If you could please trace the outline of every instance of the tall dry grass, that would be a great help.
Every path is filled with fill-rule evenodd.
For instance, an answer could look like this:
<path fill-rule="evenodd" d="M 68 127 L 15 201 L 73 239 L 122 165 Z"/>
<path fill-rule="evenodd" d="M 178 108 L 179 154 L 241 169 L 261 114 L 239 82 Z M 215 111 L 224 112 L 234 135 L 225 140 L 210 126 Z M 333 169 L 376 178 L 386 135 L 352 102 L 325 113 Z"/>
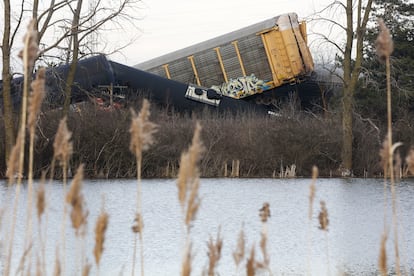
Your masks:
<path fill-rule="evenodd" d="M 382 163 L 384 170 L 384 231 L 382 235 L 379 259 L 379 266 L 380 270 L 383 275 L 387 274 L 386 258 L 386 245 L 389 229 L 386 223 L 387 184 L 389 178 L 391 192 L 392 204 L 392 224 L 394 236 L 395 271 L 397 275 L 401 275 L 400 253 L 399 244 L 398 214 L 397 209 L 396 182 L 396 177 L 398 176 L 400 167 L 399 155 L 397 156 L 395 152 L 398 147 L 402 145 L 402 143 L 393 143 L 392 111 L 391 96 L 391 63 L 390 58 L 393 51 L 393 41 L 389 30 L 382 19 L 378 19 L 379 33 L 376 42 L 376 48 L 379 59 L 385 63 L 386 73 L 387 107 L 387 134 L 383 143 L 383 147 L 380 152 Z"/>
<path fill-rule="evenodd" d="M 144 250 L 143 243 L 143 229 L 144 225 L 142 213 L 142 195 L 141 178 L 142 156 L 143 151 L 148 150 L 151 145 L 155 142 L 153 135 L 157 130 L 157 125 L 149 121 L 150 113 L 150 104 L 145 98 L 140 113 L 137 115 L 131 108 L 132 120 L 130 128 L 131 137 L 130 144 L 130 149 L 136 157 L 137 175 L 137 205 L 134 223 L 135 223 L 132 229 L 135 234 L 134 245 L 133 263 L 132 270 L 132 275 L 135 275 L 136 250 L 137 244 L 137 235 L 139 236 L 140 244 L 141 275 L 142 276 L 144 275 L 144 258 L 143 254 Z"/>

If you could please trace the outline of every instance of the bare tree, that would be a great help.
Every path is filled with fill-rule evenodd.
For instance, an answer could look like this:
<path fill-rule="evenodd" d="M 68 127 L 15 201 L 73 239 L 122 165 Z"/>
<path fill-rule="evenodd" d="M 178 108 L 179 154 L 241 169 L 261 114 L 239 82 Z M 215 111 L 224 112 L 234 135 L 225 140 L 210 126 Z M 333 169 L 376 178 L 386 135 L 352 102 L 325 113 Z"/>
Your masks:
<path fill-rule="evenodd" d="M 108 4 L 105 0 L 98 0 L 90 2 L 87 10 L 83 1 L 66 0 L 51 4 L 48 10 L 39 16 L 39 22 L 42 21 L 42 27 L 39 31 L 41 37 L 45 32 L 53 27 L 62 30 L 57 39 L 51 43 L 45 44 L 40 54 L 45 59 L 53 60 L 57 56 L 63 57 L 57 63 L 64 62 L 70 65 L 63 93 L 65 99 L 63 109 L 65 114 L 68 112 L 71 101 L 71 93 L 76 71 L 78 58 L 96 53 L 96 47 L 94 47 L 96 35 L 105 28 L 112 31 L 121 30 L 126 26 L 135 28 L 138 32 L 135 22 L 140 18 L 138 9 L 141 2 L 140 0 L 121 0 L 117 6 Z M 53 21 L 54 13 L 63 6 L 66 15 L 72 15 L 72 19 L 65 19 L 59 18 Z M 57 49 L 64 53 L 63 55 L 55 53 Z M 117 51 L 124 46 L 109 51 Z M 77 5 L 73 8 L 72 6 L 73 2 Z"/>
<path fill-rule="evenodd" d="M 22 21 L 23 14 L 24 0 L 20 7 L 20 12 L 19 16 L 17 20 L 17 25 L 12 33 L 11 26 L 11 7 L 10 0 L 4 0 L 4 19 L 3 38 L 1 46 L 2 54 L 2 88 L 3 104 L 3 108 L 5 139 L 5 157 L 7 161 L 12 147 L 14 145 L 15 139 L 15 128 L 13 112 L 13 105 L 11 95 L 11 85 L 12 75 L 10 63 L 11 59 L 11 50 L 14 44 L 15 38 L 20 26 Z"/>
<path fill-rule="evenodd" d="M 337 57 L 341 64 L 344 73 L 340 76 L 343 82 L 342 107 L 342 130 L 343 134 L 341 171 L 342 175 L 347 176 L 352 175 L 353 143 L 353 131 L 352 133 L 353 124 L 354 92 L 357 86 L 363 58 L 363 44 L 367 31 L 366 29 L 370 14 L 373 0 L 347 0 L 342 1 L 336 0 L 324 9 L 316 14 L 314 20 L 326 23 L 329 25 L 328 29 L 330 33 L 335 29 L 342 33 L 345 38 L 341 43 L 332 39 L 329 34 L 319 34 L 322 41 L 331 44 L 337 51 Z M 346 17 L 342 24 L 338 19 L 338 14 L 342 14 Z M 331 16 L 328 15 L 331 11 Z"/>
<path fill-rule="evenodd" d="M 34 0 L 31 9 L 32 18 L 36 18 L 35 27 L 38 32 L 38 41 L 41 46 L 39 56 L 45 64 L 51 61 L 55 64 L 64 62 L 72 64 L 66 80 L 65 93 L 65 112 L 69 109 L 71 93 L 78 59 L 86 55 L 94 54 L 95 47 L 90 47 L 88 39 L 100 32 L 104 32 L 105 28 L 110 31 L 119 30 L 125 27 L 129 29 L 133 28 L 139 30 L 135 23 L 141 18 L 139 14 L 141 0 L 120 0 L 117 6 L 113 1 L 101 0 L 92 1 L 86 12 L 82 8 L 85 3 L 81 0 L 51 0 L 48 6 L 42 6 L 42 1 Z M 12 78 L 11 65 L 11 50 L 14 46 L 15 37 L 19 33 L 23 15 L 28 12 L 26 0 L 21 0 L 17 20 L 13 21 L 10 0 L 4 0 L 4 22 L 3 39 L 1 47 L 2 51 L 2 79 L 3 111 L 4 115 L 6 160 L 8 159 L 10 151 L 15 140 L 15 131 L 14 126 L 15 122 L 11 92 L 11 82 Z M 114 52 L 121 49 L 124 45 L 109 51 Z M 99 52 L 105 51 L 104 46 Z M 63 50 L 64 55 L 60 55 Z"/>

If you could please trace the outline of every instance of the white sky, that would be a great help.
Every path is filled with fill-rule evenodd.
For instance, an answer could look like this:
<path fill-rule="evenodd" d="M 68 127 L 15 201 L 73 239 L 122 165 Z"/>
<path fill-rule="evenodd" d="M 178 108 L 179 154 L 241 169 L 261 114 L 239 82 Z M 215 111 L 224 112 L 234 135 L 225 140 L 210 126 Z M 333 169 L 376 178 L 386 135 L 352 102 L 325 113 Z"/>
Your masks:
<path fill-rule="evenodd" d="M 109 59 L 128 65 L 133 65 L 194 44 L 241 28 L 284 13 L 297 12 L 299 19 L 303 19 L 329 4 L 333 0 L 237 0 L 211 0 L 207 1 L 195 0 L 143 0 L 145 8 L 142 10 L 143 18 L 138 24 L 142 31 L 139 37 L 133 44 L 122 50 L 123 56 L 119 54 L 112 55 Z M 129 34 L 125 32 L 119 36 L 110 38 L 113 42 L 120 41 L 138 34 Z"/>
<path fill-rule="evenodd" d="M 141 31 L 129 29 L 115 31 L 109 36 L 104 37 L 105 43 L 109 42 L 109 48 L 113 49 L 134 40 L 132 44 L 115 54 L 108 56 L 112 60 L 130 66 L 191 45 L 250 25 L 284 13 L 296 12 L 301 20 L 327 6 L 332 0 L 207 0 L 142 0 L 141 9 L 130 15 L 140 18 L 136 25 Z M 18 62 L 17 54 L 21 47 L 21 38 L 17 38 L 11 64 Z M 11 0 L 13 9 L 17 9 L 22 0 Z M 312 25 L 308 25 L 308 33 L 313 32 Z M 27 28 L 23 27 L 19 36 L 21 37 Z M 3 30 L 3 22 L 0 22 L 1 34 Z M 1 3 L 1 15 L 3 12 L 3 3 Z M 117 4 L 117 0 L 108 0 L 113 2 Z M 26 18 L 26 22 L 30 19 Z"/>

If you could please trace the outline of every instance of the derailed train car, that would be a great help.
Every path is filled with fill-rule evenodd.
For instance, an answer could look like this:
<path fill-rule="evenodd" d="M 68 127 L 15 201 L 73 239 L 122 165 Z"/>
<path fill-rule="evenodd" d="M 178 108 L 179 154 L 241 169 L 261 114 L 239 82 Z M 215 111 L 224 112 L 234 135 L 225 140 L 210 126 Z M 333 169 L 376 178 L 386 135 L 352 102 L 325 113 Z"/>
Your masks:
<path fill-rule="evenodd" d="M 290 12 L 242 29 L 149 61 L 133 67 L 114 62 L 101 55 L 79 60 L 72 90 L 71 102 L 76 103 L 103 96 L 108 97 L 111 103 L 118 100 L 125 101 L 143 92 L 154 102 L 180 110 L 191 110 L 202 109 L 206 107 L 220 111 L 228 110 L 237 111 L 252 110 L 265 113 L 274 109 L 279 99 L 293 94 L 297 95 L 305 108 L 311 106 L 314 101 L 320 99 L 320 88 L 313 76 L 314 70 L 312 57 L 306 43 L 306 26 L 304 22 L 298 22 L 297 15 Z M 47 100 L 49 104 L 58 106 L 62 104 L 64 99 L 63 89 L 69 68 L 68 64 L 47 69 L 46 84 Z M 15 105 L 19 106 L 21 97 L 22 78 L 13 79 L 12 96 Z"/>
<path fill-rule="evenodd" d="M 144 95 L 154 102 L 161 105 L 171 107 L 179 111 L 201 110 L 205 107 L 209 108 L 213 108 L 219 111 L 231 110 L 232 111 L 245 111 L 250 110 L 258 112 L 266 112 L 266 107 L 227 97 L 223 97 L 212 90 L 190 84 L 186 84 L 164 78 L 141 70 L 108 60 L 104 55 L 93 56 L 79 61 L 76 72 L 74 83 L 72 87 L 71 103 L 77 103 L 97 99 L 106 98 L 110 102 L 126 102 L 140 95 Z M 64 99 L 64 85 L 70 67 L 65 65 L 63 66 L 51 67 L 46 70 L 46 81 L 45 85 L 46 95 L 46 102 L 52 107 L 57 107 L 62 106 Z M 15 78 L 12 82 L 12 89 L 11 93 L 14 106 L 18 108 L 21 103 L 23 82 L 23 78 Z M 209 104 L 206 105 L 202 100 L 195 101 L 186 97 L 190 90 L 194 95 L 198 95 L 200 99 L 204 98 L 208 99 Z M 2 96 L 0 102 L 2 107 Z"/>
<path fill-rule="evenodd" d="M 137 65 L 135 67 L 158 75 L 168 79 L 172 79 L 184 83 L 192 83 L 209 88 L 224 96 L 263 104 L 276 105 L 279 99 L 294 93 L 298 95 L 304 107 L 311 106 L 313 101 L 319 101 L 321 96 L 319 87 L 315 76 L 313 59 L 307 44 L 307 34 L 305 21 L 299 22 L 297 14 L 293 13 L 287 13 L 212 39 L 191 46 Z"/>

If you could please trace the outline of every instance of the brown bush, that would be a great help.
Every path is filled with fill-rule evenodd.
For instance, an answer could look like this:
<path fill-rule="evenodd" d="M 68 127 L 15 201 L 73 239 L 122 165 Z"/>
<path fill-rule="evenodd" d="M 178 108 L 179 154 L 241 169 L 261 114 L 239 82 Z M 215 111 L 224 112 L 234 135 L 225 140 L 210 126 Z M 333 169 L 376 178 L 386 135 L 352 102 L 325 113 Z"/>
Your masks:
<path fill-rule="evenodd" d="M 202 139 L 206 149 L 200 167 L 202 177 L 222 177 L 225 163 L 231 171 L 232 160 L 240 160 L 240 177 L 271 177 L 274 173 L 278 174 L 281 168 L 295 164 L 297 176 L 311 177 L 311 170 L 314 164 L 319 168 L 321 176 L 335 176 L 340 163 L 341 133 L 341 122 L 338 114 L 312 114 L 288 108 L 280 112 L 279 116 L 266 116 L 249 113 L 238 114 L 226 113 L 218 113 L 206 110 L 191 114 L 180 114 L 169 110 L 158 108 L 154 104 L 151 108 L 151 120 L 159 126 L 159 131 L 155 134 L 156 144 L 143 154 L 143 177 L 149 178 L 162 177 L 175 177 L 178 171 L 180 155 L 191 141 L 196 120 L 200 121 L 202 127 Z M 72 131 L 73 153 L 69 166 L 74 171 L 81 163 L 85 164 L 85 177 L 130 178 L 136 175 L 135 158 L 129 150 L 130 135 L 128 131 L 130 124 L 131 115 L 128 109 L 109 111 L 98 110 L 92 104 L 86 104 L 77 112 L 72 112 L 68 118 L 68 127 Z M 378 154 L 381 142 L 385 134 L 384 128 L 380 123 L 367 120 L 356 114 L 354 126 L 354 176 L 375 176 L 381 173 Z M 50 111 L 41 115 L 37 131 L 35 154 L 35 176 L 40 177 L 42 171 L 49 169 L 53 154 L 53 143 L 60 117 L 60 111 Z M 403 142 L 405 146 L 400 149 L 403 159 L 413 141 L 414 131 L 412 115 L 407 114 L 394 122 L 394 140 Z M 5 167 L 4 158 L 0 158 L 0 170 L 4 177 Z M 3 142 L 0 146 L 0 154 L 5 155 Z M 0 130 L 0 139 L 4 141 L 4 132 Z M 61 171 L 57 168 L 55 177 L 60 177 Z M 0 118 L 0 128 L 4 124 Z"/>

